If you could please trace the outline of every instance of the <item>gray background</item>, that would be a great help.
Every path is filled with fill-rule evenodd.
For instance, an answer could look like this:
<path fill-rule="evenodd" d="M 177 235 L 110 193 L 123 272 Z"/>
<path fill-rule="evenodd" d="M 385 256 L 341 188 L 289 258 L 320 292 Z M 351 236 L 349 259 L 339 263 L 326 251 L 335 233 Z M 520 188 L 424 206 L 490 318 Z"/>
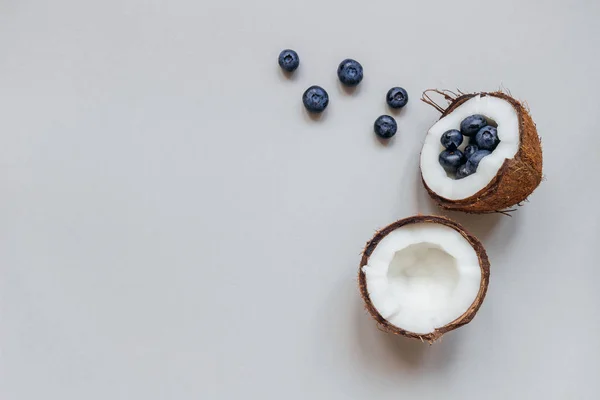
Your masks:
<path fill-rule="evenodd" d="M 600 243 L 597 174 L 600 168 L 597 93 L 600 88 L 598 49 L 600 6 L 597 1 L 379 1 L 357 2 L 287 1 L 0 0 L 0 396 L 3 400 L 74 399 L 400 399 L 598 399 L 600 395 L 600 333 L 597 247 Z M 423 135 L 438 116 L 435 110 L 417 100 L 422 90 L 432 87 L 472 91 L 497 89 L 501 84 L 528 102 L 543 139 L 546 180 L 514 217 L 451 215 L 484 241 L 493 266 L 488 297 L 473 323 L 430 346 L 380 333 L 365 313 L 358 296 L 356 276 L 362 246 L 380 226 L 416 213 L 441 213 L 427 198 L 418 178 L 418 156 Z M 389 146 L 382 145 L 372 134 L 373 119 L 387 112 L 383 95 L 393 84 L 406 87 L 412 100 L 397 117 L 400 132 Z M 335 69 L 344 57 L 353 57 L 363 62 L 366 77 L 356 92 L 348 94 L 337 83 Z M 301 93 L 312 83 L 328 89 L 332 103 L 320 120 L 308 118 L 301 105 Z M 278 70 L 276 56 L 286 46 L 298 50 L 303 64 L 291 80 Z"/>

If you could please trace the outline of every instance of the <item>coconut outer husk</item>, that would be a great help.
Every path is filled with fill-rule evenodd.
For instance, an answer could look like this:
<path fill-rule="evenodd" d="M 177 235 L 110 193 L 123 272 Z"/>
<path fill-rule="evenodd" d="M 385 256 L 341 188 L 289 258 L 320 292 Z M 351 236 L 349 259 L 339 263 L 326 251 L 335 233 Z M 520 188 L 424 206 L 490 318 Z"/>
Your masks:
<path fill-rule="evenodd" d="M 437 105 L 433 106 L 442 112 L 440 119 L 448 115 L 464 102 L 477 95 L 498 97 L 510 103 L 517 111 L 519 122 L 520 145 L 518 151 L 512 159 L 506 159 L 496 175 L 485 187 L 475 194 L 467 198 L 459 200 L 451 200 L 440 196 L 430 189 L 422 177 L 423 183 L 428 193 L 442 208 L 470 213 L 482 213 L 501 212 L 506 209 L 526 201 L 528 197 L 538 186 L 542 179 L 542 167 L 543 163 L 541 141 L 534 123 L 526 106 L 506 93 L 500 92 L 486 92 L 470 94 L 463 94 L 455 98 L 445 92 L 435 91 L 443 94 L 450 103 L 445 110 Z M 424 95 L 424 101 L 430 104 L 428 97 Z"/>
<path fill-rule="evenodd" d="M 360 294 L 365 303 L 366 309 L 378 324 L 381 330 L 394 334 L 432 343 L 440 339 L 443 335 L 472 321 L 483 302 L 488 288 L 490 272 L 490 263 L 486 252 L 480 241 L 468 232 L 459 224 L 445 217 L 425 215 L 417 215 L 397 221 L 377 232 L 375 236 L 366 244 L 360 264 L 358 279 Z M 393 231 L 403 226 L 417 223 L 433 223 L 445 225 L 459 232 L 471 245 L 477 253 L 481 270 L 481 277 L 480 288 L 476 298 L 467 311 L 454 321 L 427 334 L 419 334 L 405 330 L 392 324 L 379 314 L 370 299 L 367 287 L 366 276 L 362 269 L 367 264 L 372 253 L 382 239 Z"/>

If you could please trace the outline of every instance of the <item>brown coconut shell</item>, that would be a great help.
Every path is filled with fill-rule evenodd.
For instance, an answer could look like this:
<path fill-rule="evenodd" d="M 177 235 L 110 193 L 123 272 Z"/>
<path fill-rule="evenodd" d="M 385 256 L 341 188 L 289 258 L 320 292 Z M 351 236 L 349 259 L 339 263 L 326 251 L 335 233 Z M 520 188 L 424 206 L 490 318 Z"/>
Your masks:
<path fill-rule="evenodd" d="M 433 103 L 425 92 L 422 100 L 432 105 L 442 113 L 440 119 L 448 115 L 459 106 L 476 95 L 498 97 L 510 103 L 515 109 L 518 115 L 519 123 L 520 145 L 518 150 L 513 159 L 506 159 L 496 175 L 485 187 L 475 194 L 467 198 L 459 200 L 451 200 L 440 196 L 431 190 L 422 177 L 423 183 L 428 193 L 442 208 L 470 213 L 482 213 L 501 212 L 506 209 L 523 202 L 538 186 L 542 179 L 542 167 L 543 163 L 541 141 L 534 123 L 526 106 L 506 93 L 500 92 L 486 92 L 470 94 L 463 94 L 455 98 L 446 92 L 434 91 L 443 95 L 450 103 L 446 110 Z"/>
<path fill-rule="evenodd" d="M 468 232 L 459 224 L 445 217 L 424 215 L 419 215 L 403 219 L 393 223 L 377 232 L 375 236 L 366 244 L 360 264 L 358 279 L 360 293 L 365 303 L 366 309 L 379 325 L 381 329 L 387 332 L 432 343 L 440 338 L 446 333 L 465 325 L 472 321 L 483 302 L 488 288 L 490 272 L 490 265 L 486 251 L 480 241 Z M 408 331 L 392 324 L 383 317 L 379 313 L 372 303 L 369 296 L 365 274 L 361 268 L 368 264 L 369 258 L 381 240 L 391 232 L 403 226 L 418 223 L 433 223 L 445 225 L 459 232 L 471 245 L 477 253 L 481 270 L 481 277 L 480 288 L 476 298 L 467 311 L 454 321 L 427 334 L 419 334 Z"/>

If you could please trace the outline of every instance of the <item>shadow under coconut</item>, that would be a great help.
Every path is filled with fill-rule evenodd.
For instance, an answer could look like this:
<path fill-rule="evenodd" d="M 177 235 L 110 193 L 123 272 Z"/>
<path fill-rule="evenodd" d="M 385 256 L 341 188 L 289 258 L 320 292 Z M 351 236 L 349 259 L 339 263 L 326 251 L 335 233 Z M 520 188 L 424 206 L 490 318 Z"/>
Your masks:
<path fill-rule="evenodd" d="M 449 217 L 460 223 L 468 231 L 481 241 L 489 257 L 493 275 L 494 261 L 495 261 L 490 252 L 495 249 L 502 249 L 502 252 L 509 252 L 518 226 L 519 213 L 513 213 L 511 217 L 501 214 L 467 214 L 453 211 Z"/>
<path fill-rule="evenodd" d="M 512 218 L 499 213 L 489 214 L 470 214 L 454 211 L 448 211 L 448 217 L 458 222 L 469 232 L 482 241 L 485 248 L 485 240 L 489 238 L 499 227 L 502 223 L 504 219 L 510 219 Z"/>
<path fill-rule="evenodd" d="M 455 361 L 456 355 L 461 346 L 460 329 L 456 332 L 449 332 L 436 342 L 432 344 L 381 331 L 364 306 L 361 298 L 357 310 L 356 317 L 355 338 L 361 361 L 370 371 L 374 370 L 381 374 L 388 374 L 393 377 L 398 377 L 399 373 L 412 373 L 422 370 L 429 370 L 433 368 L 442 370 L 450 366 Z"/>
<path fill-rule="evenodd" d="M 381 373 L 393 375 L 399 372 L 405 372 L 420 369 L 424 361 L 425 355 L 428 349 L 429 345 L 425 343 L 391 334 L 380 330 L 375 322 L 365 308 L 362 300 L 357 292 L 358 304 L 355 304 L 355 325 L 351 329 L 361 363 L 368 369 L 372 371 L 375 370 Z"/>
<path fill-rule="evenodd" d="M 375 322 L 366 311 L 354 277 L 347 276 L 336 285 L 322 302 L 316 314 L 318 319 L 313 340 L 313 352 L 309 355 L 315 364 L 327 368 L 333 365 L 339 371 L 346 372 L 345 378 L 354 381 L 358 377 L 373 376 L 384 379 L 406 380 L 406 384 L 410 384 L 410 377 L 417 371 L 422 370 L 430 345 L 416 340 L 410 340 L 380 331 Z M 359 255 L 355 265 L 348 266 L 348 270 L 358 271 Z M 340 370 L 339 365 L 349 365 Z"/>

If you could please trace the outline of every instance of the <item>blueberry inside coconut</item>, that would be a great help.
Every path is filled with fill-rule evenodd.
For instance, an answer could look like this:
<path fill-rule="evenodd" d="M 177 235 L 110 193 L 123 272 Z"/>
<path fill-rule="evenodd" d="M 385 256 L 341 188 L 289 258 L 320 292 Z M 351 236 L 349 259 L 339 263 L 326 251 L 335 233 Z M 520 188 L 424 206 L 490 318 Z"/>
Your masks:
<path fill-rule="evenodd" d="M 497 125 L 494 120 L 481 114 L 475 114 L 467 117 L 461 121 L 459 129 L 451 129 L 446 131 L 441 135 L 440 142 L 443 148 L 439 156 L 439 162 L 443 169 L 447 172 L 449 177 L 453 177 L 456 179 L 463 179 L 477 172 L 477 168 L 482 157 L 490 155 L 500 142 L 498 135 Z M 468 146 L 464 139 L 470 137 Z M 477 153 L 476 159 L 470 159 Z M 464 141 L 466 145 L 462 145 Z"/>
<path fill-rule="evenodd" d="M 424 142 L 420 161 L 422 180 L 429 194 L 444 208 L 476 213 L 502 210 L 524 201 L 542 181 L 542 150 L 536 128 L 527 108 L 510 96 L 501 92 L 469 94 L 452 97 L 445 92 L 433 91 L 443 95 L 450 103 L 446 109 L 431 101 L 425 94 L 422 100 L 434 106 L 443 116 L 429 129 Z M 462 151 L 463 157 L 459 166 L 454 164 L 456 158 L 448 159 L 449 153 Z"/>

